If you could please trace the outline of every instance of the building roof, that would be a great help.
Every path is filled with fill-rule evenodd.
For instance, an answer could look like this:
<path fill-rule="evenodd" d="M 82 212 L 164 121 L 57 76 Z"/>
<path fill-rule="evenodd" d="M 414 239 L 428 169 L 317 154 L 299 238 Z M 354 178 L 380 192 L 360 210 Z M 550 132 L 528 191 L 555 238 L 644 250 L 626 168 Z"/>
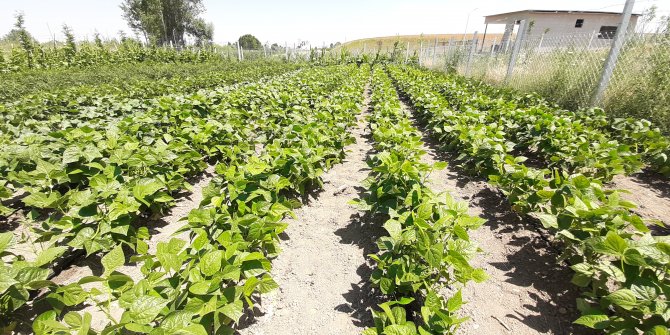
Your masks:
<path fill-rule="evenodd" d="M 621 12 L 601 11 L 570 10 L 536 10 L 530 9 L 528 10 L 524 10 L 502 13 L 484 16 L 486 24 L 496 24 L 507 23 L 511 20 L 515 20 L 518 18 L 514 15 L 529 14 L 527 13 L 544 14 L 575 14 L 582 15 L 586 14 L 601 15 L 621 15 Z M 641 14 L 632 13 L 633 16 L 640 16 Z"/>
<path fill-rule="evenodd" d="M 576 10 L 541 10 L 530 9 L 526 10 L 522 10 L 502 13 L 501 13 L 484 16 L 485 18 L 497 16 L 507 15 L 519 13 L 531 13 L 554 14 L 612 14 L 621 15 L 621 12 L 603 11 Z M 637 13 L 633 13 L 632 16 L 639 16 L 642 14 Z"/>

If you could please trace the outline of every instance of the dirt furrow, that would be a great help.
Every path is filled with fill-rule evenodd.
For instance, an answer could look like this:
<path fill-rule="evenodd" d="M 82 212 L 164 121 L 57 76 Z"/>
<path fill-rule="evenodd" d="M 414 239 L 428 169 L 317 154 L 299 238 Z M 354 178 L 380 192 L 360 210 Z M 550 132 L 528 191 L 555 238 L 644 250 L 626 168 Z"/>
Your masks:
<path fill-rule="evenodd" d="M 664 182 L 659 182 L 653 178 L 651 178 L 646 174 L 652 174 L 648 171 L 631 176 L 615 176 L 611 183 L 605 186 L 611 189 L 622 190 L 621 197 L 638 205 L 634 212 L 646 219 L 657 220 L 663 222 L 666 226 L 670 226 L 670 184 Z M 654 234 L 662 235 L 666 235 L 670 234 L 670 228 L 653 227 Z"/>
<path fill-rule="evenodd" d="M 462 325 L 458 333 L 467 335 L 484 334 L 567 334 L 580 333 L 583 329 L 573 330 L 572 321 L 579 317 L 574 307 L 578 289 L 570 283 L 571 271 L 567 266 L 556 263 L 556 253 L 528 219 L 515 214 L 500 193 L 483 180 L 471 177 L 447 156 L 438 150 L 439 145 L 423 133 L 424 149 L 428 153 L 421 158 L 426 163 L 432 164 L 444 160 L 450 164 L 446 169 L 433 172 L 429 179 L 429 185 L 434 192 L 449 192 L 454 198 L 469 202 L 470 214 L 484 218 L 488 221 L 480 228 L 471 232 L 470 237 L 485 251 L 472 261 L 472 266 L 484 268 L 490 278 L 482 283 L 469 283 L 463 290 L 463 299 L 467 302 L 461 310 L 461 315 L 471 318 Z M 403 108 L 411 113 L 411 107 L 403 100 Z M 415 120 L 415 126 L 422 131 L 421 122 Z"/>
<path fill-rule="evenodd" d="M 374 247 L 374 235 L 367 231 L 369 226 L 360 224 L 357 208 L 347 203 L 358 195 L 360 182 L 369 175 L 365 160 L 372 148 L 366 139 L 368 130 L 364 119 L 369 103 L 369 94 L 366 93 L 363 113 L 359 115 L 357 128 L 351 129 L 357 143 L 347 147 L 347 155 L 343 162 L 335 166 L 323 176 L 324 186 L 320 193 L 311 195 L 309 203 L 296 211 L 297 220 L 287 220 L 286 240 L 282 242 L 283 250 L 273 262 L 272 274 L 280 288 L 264 297 L 257 318 L 240 330 L 240 334 L 268 335 L 295 334 L 359 334 L 365 327 L 372 326 L 370 308 L 369 268 L 366 262 L 366 254 Z"/>

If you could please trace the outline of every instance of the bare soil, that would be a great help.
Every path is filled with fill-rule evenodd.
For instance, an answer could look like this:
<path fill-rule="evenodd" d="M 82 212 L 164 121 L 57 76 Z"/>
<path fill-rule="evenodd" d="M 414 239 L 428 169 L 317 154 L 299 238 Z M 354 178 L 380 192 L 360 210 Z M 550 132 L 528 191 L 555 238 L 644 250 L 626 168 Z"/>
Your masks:
<path fill-rule="evenodd" d="M 545 233 L 539 230 L 531 218 L 521 217 L 512 211 L 506 199 L 494 188 L 481 179 L 469 176 L 468 172 L 458 166 L 451 157 L 438 151 L 439 146 L 424 133 L 425 149 L 428 153 L 422 157 L 425 162 L 431 164 L 441 161 L 449 162 L 449 166 L 444 170 L 436 171 L 430 176 L 429 185 L 434 192 L 449 192 L 454 198 L 468 202 L 471 215 L 479 216 L 488 220 L 481 228 L 470 232 L 470 237 L 485 251 L 470 262 L 473 266 L 483 268 L 491 278 L 482 283 L 470 283 L 463 290 L 463 299 L 467 302 L 461 310 L 460 315 L 470 317 L 459 330 L 460 334 L 474 335 L 483 334 L 581 334 L 590 333 L 586 329 L 575 327 L 571 322 L 579 317 L 575 307 L 575 300 L 578 296 L 578 288 L 570 283 L 572 273 L 566 264 L 558 264 L 556 251 L 547 240 Z M 403 106 L 407 111 L 412 109 L 404 101 Z M 417 120 L 414 124 L 422 130 L 421 122 Z M 445 288 L 445 295 L 450 291 Z"/>
<path fill-rule="evenodd" d="M 365 95 L 364 112 L 358 116 L 358 125 L 351 132 L 356 139 L 356 143 L 347 147 L 347 154 L 343 162 L 335 166 L 323 175 L 324 185 L 322 192 L 312 195 L 308 204 L 296 211 L 297 220 L 287 220 L 286 240 L 282 242 L 283 250 L 273 262 L 272 275 L 279 285 L 279 289 L 264 296 L 258 316 L 239 330 L 239 334 L 278 334 L 358 334 L 364 329 L 373 325 L 369 308 L 376 305 L 377 301 L 368 283 L 370 271 L 366 255 L 374 251 L 377 232 L 359 216 L 359 211 L 348 202 L 357 197 L 362 189 L 357 185 L 369 175 L 366 160 L 372 149 L 367 139 L 368 131 L 364 118 L 369 101 L 369 95 Z"/>
<path fill-rule="evenodd" d="M 623 199 L 633 202 L 639 206 L 634 211 L 643 218 L 653 220 L 657 220 L 663 222 L 666 226 L 670 226 L 670 185 L 667 181 L 659 182 L 651 178 L 650 179 L 646 173 L 632 176 L 616 176 L 607 188 L 613 189 L 622 190 L 621 195 Z M 654 234 L 663 235 L 670 235 L 670 229 L 656 226 L 653 229 Z"/>

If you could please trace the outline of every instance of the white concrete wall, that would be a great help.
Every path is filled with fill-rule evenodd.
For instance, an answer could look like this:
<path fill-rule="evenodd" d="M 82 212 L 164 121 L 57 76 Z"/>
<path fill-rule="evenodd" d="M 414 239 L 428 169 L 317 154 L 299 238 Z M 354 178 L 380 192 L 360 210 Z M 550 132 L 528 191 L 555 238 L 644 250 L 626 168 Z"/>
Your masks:
<path fill-rule="evenodd" d="M 590 34 L 594 31 L 598 32 L 601 26 L 618 26 L 621 19 L 621 15 L 613 14 L 595 14 L 573 13 L 519 13 L 517 20 L 525 19 L 529 22 L 534 20 L 534 25 L 531 31 L 531 35 L 540 35 L 547 29 L 549 29 L 545 37 L 573 34 Z M 628 30 L 634 32 L 638 17 L 632 15 Z M 575 28 L 576 19 L 585 19 L 582 28 Z"/>

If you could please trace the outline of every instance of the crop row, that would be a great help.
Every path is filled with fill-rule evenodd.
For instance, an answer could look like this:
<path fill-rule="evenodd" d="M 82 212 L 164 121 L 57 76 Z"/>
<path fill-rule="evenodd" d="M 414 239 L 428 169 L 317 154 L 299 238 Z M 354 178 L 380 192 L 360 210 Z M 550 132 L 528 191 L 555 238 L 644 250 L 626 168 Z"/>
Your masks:
<path fill-rule="evenodd" d="M 115 83 L 114 85 L 78 86 L 67 89 L 27 95 L 18 100 L 6 102 L 0 106 L 0 134 L 2 139 L 10 140 L 36 132 L 47 133 L 69 127 L 84 126 L 94 127 L 98 124 L 106 124 L 111 120 L 136 112 L 142 112 L 158 104 L 158 97 L 169 95 L 179 95 L 192 94 L 202 89 L 211 90 L 230 84 L 254 81 L 265 76 L 277 75 L 297 68 L 297 66 L 286 63 L 231 63 L 217 71 L 186 78 L 181 78 L 154 80 L 141 80 L 128 83 Z"/>
<path fill-rule="evenodd" d="M 515 210 L 537 217 L 564 247 L 560 260 L 566 260 L 575 272 L 572 283 L 584 289 L 582 298 L 578 299 L 577 306 L 583 315 L 575 322 L 592 328 L 605 330 L 609 334 L 632 334 L 638 331 L 646 332 L 666 333 L 670 315 L 668 300 L 670 296 L 670 238 L 663 236 L 653 236 L 641 218 L 631 212 L 635 205 L 622 200 L 617 192 L 603 190 L 601 180 L 578 173 L 570 174 L 565 170 L 537 169 L 524 165 L 525 157 L 515 155 L 500 124 L 488 122 L 486 116 L 480 115 L 479 107 L 465 100 L 458 103 L 458 110 L 435 89 L 435 78 L 412 70 L 390 67 L 389 71 L 401 91 L 408 96 L 420 115 L 427 120 L 432 134 L 443 144 L 445 149 L 458 153 L 457 159 L 477 173 L 486 177 L 505 194 Z"/>
<path fill-rule="evenodd" d="M 29 298 L 28 291 L 53 285 L 47 280 L 51 263 L 65 253 L 83 248 L 88 254 L 119 250 L 121 244 L 138 252 L 146 252 L 147 246 L 144 240 L 149 238 L 148 228 L 137 224 L 151 213 L 160 213 L 174 204 L 173 194 L 189 188 L 186 178 L 201 172 L 207 165 L 205 161 L 226 162 L 254 148 L 249 139 L 269 139 L 263 128 L 266 120 L 283 116 L 278 112 L 286 108 L 304 110 L 316 103 L 318 98 L 328 93 L 354 70 L 339 68 L 329 77 L 331 85 L 324 85 L 321 76 L 334 69 L 322 69 L 287 75 L 227 92 L 218 90 L 208 94 L 166 98 L 161 101 L 169 103 L 134 116 L 101 130 L 67 129 L 68 136 L 54 136 L 65 147 L 58 151 L 55 145 L 43 147 L 35 145 L 30 150 L 53 153 L 53 163 L 42 159 L 33 164 L 32 177 L 26 179 L 32 185 L 20 184 L 29 195 L 22 201 L 33 210 L 23 224 L 32 228 L 27 242 L 40 244 L 44 247 L 33 260 L 16 253 L 4 256 L 3 278 L 7 277 L 6 285 L 1 287 L 3 314 L 19 308 Z M 8 245 L 18 237 L 6 232 L 3 237 L 2 252 L 7 252 Z M 45 166 L 51 169 L 45 172 Z"/>
<path fill-rule="evenodd" d="M 443 76 L 419 72 L 420 70 L 405 68 L 414 81 L 426 80 L 440 90 L 441 96 L 451 109 L 469 113 L 479 118 L 480 124 L 495 124 L 505 142 L 501 144 L 514 151 L 538 156 L 552 168 L 556 167 L 571 173 L 579 173 L 606 181 L 611 180 L 614 175 L 638 172 L 643 164 L 640 155 L 628 145 L 621 144 L 599 129 L 583 123 L 580 119 L 569 113 L 558 113 L 546 104 L 531 104 L 522 100 L 509 100 L 472 84 L 468 81 L 450 80 Z"/>
<path fill-rule="evenodd" d="M 83 143 L 94 142 L 90 145 L 100 147 L 97 142 L 116 135 L 117 139 L 112 141 L 118 142 L 120 134 L 153 131 L 180 123 L 167 113 L 184 95 L 175 95 L 176 90 L 191 91 L 198 87 L 199 79 L 195 79 L 189 83 L 170 85 L 178 81 L 168 81 L 154 85 L 151 94 L 141 88 L 138 97 L 130 97 L 136 93 L 110 94 L 106 88 L 86 90 L 74 89 L 55 94 L 48 93 L 25 99 L 15 104 L 6 105 L 4 112 L 0 113 L 5 122 L 0 128 L 0 141 L 5 149 L 0 155 L 0 200 L 8 199 L 36 183 L 52 189 L 58 185 L 74 181 L 78 176 L 64 175 L 63 171 L 70 167 L 83 147 L 73 138 L 82 139 Z M 235 72 L 216 74 L 218 80 L 211 82 L 216 87 L 226 83 L 254 79 L 283 72 L 292 68 L 279 66 L 275 68 L 267 66 L 257 69 L 242 67 Z M 202 110 L 214 94 L 223 95 L 228 88 L 203 90 L 198 94 L 190 94 L 192 102 Z M 0 216 L 12 213 L 14 209 L 0 203 Z M 90 156 L 106 155 L 94 148 L 83 152 Z M 135 151 L 131 144 L 145 135 L 131 136 L 129 151 Z M 186 122 L 192 121 L 188 113 L 183 113 Z M 86 173 L 86 169 L 74 168 L 79 174 Z M 146 168 L 146 163 L 134 161 L 142 168 Z M 153 143 L 140 143 L 139 146 L 147 146 Z M 91 162 L 97 157 L 89 157 L 87 163 Z M 152 114 L 159 114 L 161 118 L 153 118 Z M 149 162 L 153 162 L 152 155 L 148 155 Z M 140 88 L 144 85 L 140 83 L 134 87 Z M 118 159 L 129 158 L 126 154 Z M 157 120 L 162 120 L 162 124 L 156 124 Z M 179 151 L 186 148 L 175 148 Z M 210 79 L 215 76 L 205 76 Z"/>
<path fill-rule="evenodd" d="M 14 48 L 7 54 L 0 52 L 0 73 L 7 72 L 18 72 L 30 69 L 45 69 L 79 67 L 107 64 L 119 64 L 150 63 L 154 62 L 161 63 L 199 63 L 211 60 L 220 60 L 223 56 L 215 50 L 210 48 L 176 50 L 171 48 L 145 47 L 140 44 L 130 40 L 123 41 L 119 47 L 105 46 L 98 40 L 95 44 L 91 43 L 74 44 L 59 48 L 48 48 L 36 43 L 29 42 L 21 48 Z"/>
<path fill-rule="evenodd" d="M 402 110 L 397 94 L 383 68 L 375 68 L 372 78 L 371 113 L 369 117 L 376 154 L 369 159 L 370 175 L 363 183 L 367 191 L 357 202 L 371 218 L 382 218 L 386 234 L 377 240 L 379 252 L 370 256 L 376 265 L 370 280 L 388 300 L 380 305 L 381 311 L 373 311 L 375 327 L 365 330 L 363 334 L 452 334 L 466 318 L 458 317 L 457 312 L 463 303 L 460 289 L 455 289 L 447 300 L 439 289 L 445 286 L 450 287 L 470 281 L 482 281 L 487 277 L 482 269 L 473 268 L 467 261 L 480 250 L 468 237 L 468 231 L 479 227 L 483 222 L 482 218 L 468 216 L 466 203 L 457 202 L 448 194 L 435 194 L 426 185 L 426 180 L 432 171 L 444 168 L 445 164 L 429 165 L 421 162 L 421 156 L 425 153 L 421 148 L 420 134 L 412 125 L 406 112 Z"/>
<path fill-rule="evenodd" d="M 583 109 L 575 112 L 564 110 L 550 104 L 536 95 L 521 95 L 515 92 L 459 77 L 434 72 L 423 74 L 431 77 L 436 89 L 447 99 L 452 108 L 459 109 L 461 105 L 471 106 L 490 122 L 497 122 L 504 126 L 504 131 L 515 143 L 517 147 L 523 147 L 540 154 L 553 166 L 561 167 L 571 172 L 577 172 L 609 181 L 613 174 L 631 174 L 639 171 L 644 162 L 653 170 L 666 175 L 670 174 L 670 140 L 648 121 L 629 118 L 610 119 L 602 109 L 597 108 Z"/>

